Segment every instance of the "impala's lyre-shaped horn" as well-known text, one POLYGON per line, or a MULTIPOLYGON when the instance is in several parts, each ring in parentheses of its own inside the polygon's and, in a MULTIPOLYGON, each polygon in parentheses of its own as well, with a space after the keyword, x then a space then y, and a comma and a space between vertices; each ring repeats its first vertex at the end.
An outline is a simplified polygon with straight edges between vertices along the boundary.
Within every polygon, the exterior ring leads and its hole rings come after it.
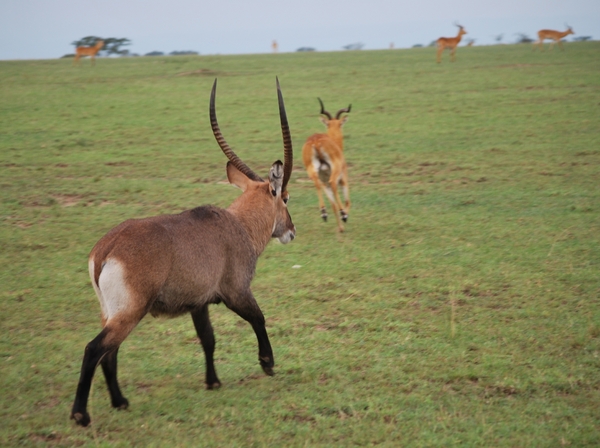
POLYGON ((341 109, 337 112, 336 117, 336 119, 339 119, 342 113, 350 113, 351 109, 351 104, 346 108, 341 109))
POLYGON ((321 110, 320 114, 323 115, 327 116, 327 118, 331 120, 332 118, 331 114, 327 111, 324 108, 324 106, 322 101, 319 97, 318 99, 319 101, 321 106, 321 110))
POLYGON ((293 154, 292 141, 287 118, 283 97, 282 95, 278 78, 276 77, 277 92, 280 118, 284 149, 284 176, 282 184, 282 191, 285 191, 293 169, 293 154))
POLYGON ((230 161, 236 168, 250 179, 256 181, 264 181, 250 169, 235 153, 227 143, 222 135, 217 121, 215 109, 215 102, 217 79, 215 79, 211 93, 209 111, 210 120, 213 133, 217 142, 224 153, 230 161))

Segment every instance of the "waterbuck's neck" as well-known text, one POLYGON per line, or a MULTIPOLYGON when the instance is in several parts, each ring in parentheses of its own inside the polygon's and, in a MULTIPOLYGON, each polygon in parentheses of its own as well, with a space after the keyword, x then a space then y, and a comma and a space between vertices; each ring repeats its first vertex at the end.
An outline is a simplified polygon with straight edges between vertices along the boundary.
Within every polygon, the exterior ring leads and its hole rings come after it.
POLYGON ((259 194, 253 195, 251 191, 246 191, 233 202, 227 209, 231 213, 238 219, 248 234, 257 257, 262 253, 269 242, 273 231, 275 216, 275 211, 272 201, 267 197, 265 202, 263 195, 259 194))

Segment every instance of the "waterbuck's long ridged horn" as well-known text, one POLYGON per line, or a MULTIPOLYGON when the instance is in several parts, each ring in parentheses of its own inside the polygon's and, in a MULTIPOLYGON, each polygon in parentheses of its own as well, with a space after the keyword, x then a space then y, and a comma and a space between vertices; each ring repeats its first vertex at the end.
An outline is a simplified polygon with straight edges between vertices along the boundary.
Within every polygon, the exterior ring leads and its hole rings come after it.
POLYGON ((217 121, 215 109, 215 102, 217 79, 215 79, 211 92, 209 112, 211 125, 215 139, 224 153, 234 166, 245 175, 252 180, 262 182, 263 180, 250 169, 234 152, 227 143, 222 135, 217 121))
POLYGON ((284 191, 291 176, 293 165, 293 154, 292 141, 283 99, 278 78, 276 77, 277 92, 281 126, 284 146, 284 176, 282 184, 282 190, 284 191))
POLYGON ((331 121, 332 117, 330 113, 324 109, 324 106, 322 101, 319 97, 318 99, 319 101, 321 106, 321 110, 320 114, 322 115, 326 115, 331 121))
POLYGON ((342 113, 350 113, 351 109, 351 104, 346 108, 341 109, 337 112, 336 117, 336 119, 339 119, 342 113))

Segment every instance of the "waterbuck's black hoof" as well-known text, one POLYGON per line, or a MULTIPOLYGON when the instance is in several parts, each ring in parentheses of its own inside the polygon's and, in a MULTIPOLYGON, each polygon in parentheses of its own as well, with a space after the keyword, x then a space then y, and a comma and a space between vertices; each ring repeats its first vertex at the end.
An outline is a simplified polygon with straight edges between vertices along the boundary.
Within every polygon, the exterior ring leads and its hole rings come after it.
POLYGON ((70 418, 74 420, 79 425, 83 427, 87 427, 90 424, 91 420, 90 415, 86 412, 82 413, 78 412, 73 412, 75 413, 72 413, 70 418))
POLYGON ((209 390, 219 389, 221 387, 221 383, 218 381, 210 383, 206 383, 206 389, 209 390))
POLYGON ((129 403, 127 399, 123 397, 118 401, 116 401, 112 403, 112 406, 117 409, 119 410, 123 410, 128 409, 129 405, 129 403))
POLYGON ((266 356, 264 357, 259 357, 259 360, 262 368, 265 373, 269 376, 272 376, 276 373, 273 371, 274 361, 271 357, 266 356))
POLYGON ((275 374, 275 373, 272 367, 262 366, 262 368, 265 374, 269 376, 274 376, 275 374))

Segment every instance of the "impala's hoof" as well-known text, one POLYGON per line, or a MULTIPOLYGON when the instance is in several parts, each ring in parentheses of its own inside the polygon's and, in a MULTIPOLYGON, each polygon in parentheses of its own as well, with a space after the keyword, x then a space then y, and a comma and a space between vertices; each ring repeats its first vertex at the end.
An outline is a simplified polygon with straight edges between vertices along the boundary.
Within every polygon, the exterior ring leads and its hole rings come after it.
POLYGON ((221 387, 221 383, 218 381, 211 383, 206 383, 206 389, 209 390, 219 389, 221 387))
POLYGON ((90 424, 91 420, 89 414, 86 412, 83 413, 79 412, 74 412, 76 413, 72 413, 70 418, 74 420, 79 425, 83 427, 87 427, 90 424))

